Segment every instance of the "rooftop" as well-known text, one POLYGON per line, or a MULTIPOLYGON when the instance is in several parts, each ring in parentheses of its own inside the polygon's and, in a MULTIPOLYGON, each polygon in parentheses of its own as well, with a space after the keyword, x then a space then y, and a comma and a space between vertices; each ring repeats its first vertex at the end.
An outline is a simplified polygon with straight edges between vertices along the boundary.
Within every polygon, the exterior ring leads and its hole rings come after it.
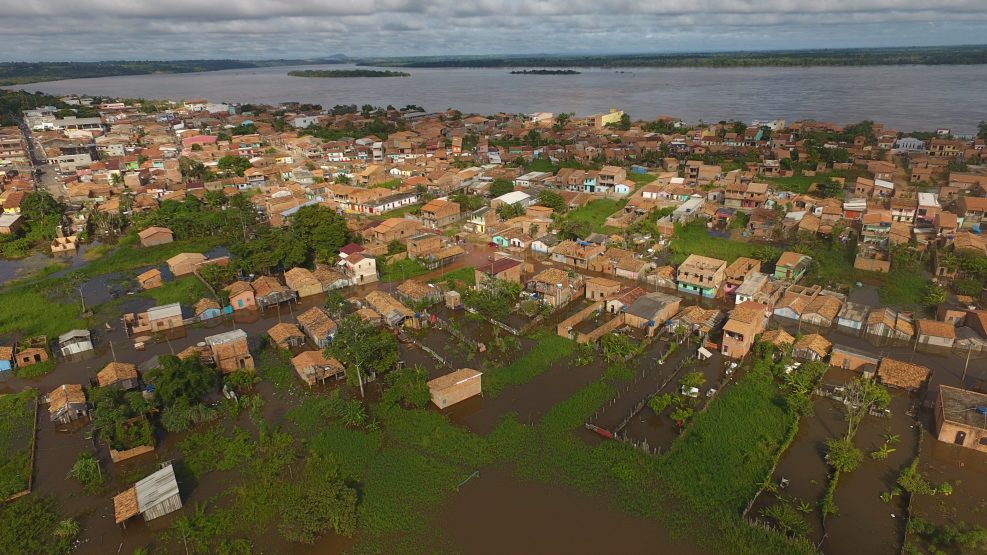
POLYGON ((941 385, 939 393, 939 398, 942 409, 944 420, 952 423, 987 431, 987 415, 980 410, 987 406, 987 394, 941 385))

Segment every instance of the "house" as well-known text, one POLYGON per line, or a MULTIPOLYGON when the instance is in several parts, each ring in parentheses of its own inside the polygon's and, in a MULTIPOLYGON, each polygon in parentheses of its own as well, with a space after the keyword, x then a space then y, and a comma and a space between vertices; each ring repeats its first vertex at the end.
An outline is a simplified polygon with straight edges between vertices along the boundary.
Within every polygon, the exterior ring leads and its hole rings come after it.
POLYGON ((395 294, 402 302, 407 303, 411 306, 417 308, 430 306, 442 301, 442 293, 441 289, 432 284, 428 284, 413 280, 406 280, 397 287, 395 294))
POLYGON ((155 268, 153 268, 138 275, 136 278, 140 287, 144 290, 152 289, 163 285, 163 280, 161 271, 155 268))
POLYGON ((206 337, 205 342, 208 347, 213 362, 223 374, 254 369, 254 362, 250 352, 246 333, 240 329, 235 329, 228 332, 206 337))
POLYGON ((881 359, 877 372, 877 376, 882 383, 887 385, 912 391, 919 389, 927 381, 932 371, 926 367, 893 359, 888 357, 885 357, 881 359))
POLYGON ((786 251, 781 256, 775 265, 775 270, 774 275, 776 279, 787 280, 795 283, 805 274, 811 264, 812 258, 803 254, 790 251, 786 251))
POLYGON ((795 343, 795 338, 783 329, 779 328, 764 332, 760 337, 760 342, 772 345, 777 348, 782 349, 791 346, 795 343))
POLYGON ((554 234, 546 234, 531 241, 530 246, 530 250, 534 253, 542 255, 548 255, 554 247, 558 245, 561 240, 554 234))
POLYGON ((346 287, 353 284, 345 274, 336 271, 328 266, 322 265, 317 265, 315 270, 311 273, 317 279, 322 287, 323 291, 329 291, 346 287))
POLYGON ((956 337, 956 328, 949 323, 932 320, 920 319, 916 321, 917 327, 917 343, 938 347, 952 348, 956 337))
POLYGON ((843 303, 837 296, 820 294, 814 297, 806 306, 802 312, 800 318, 802 321, 816 326, 828 328, 832 326, 837 319, 842 307, 843 303))
POLYGON ((674 333, 680 327, 700 337, 706 337, 723 322, 725 318, 724 314, 719 310, 715 309, 705 309, 695 305, 685 307, 666 324, 666 331, 674 333))
POLYGON ((131 363, 115 362, 109 363, 97 373, 97 382, 100 387, 107 387, 112 386, 127 390, 137 389, 139 385, 139 378, 136 365, 131 363))
POLYGON ((183 507, 179 488, 172 464, 170 462, 159 470, 139 481, 132 487, 113 497, 115 522, 124 525, 127 520, 140 514, 146 522, 179 510, 183 507))
POLYGON ((376 259, 359 253, 355 253, 344 258, 341 258, 338 264, 345 274, 353 284, 359 284, 370 283, 378 281, 378 275, 376 265, 376 259))
POLYGON ((834 345, 831 352, 830 361, 831 366, 862 373, 867 377, 871 377, 877 368, 880 358, 872 355, 864 351, 840 345, 834 345))
POLYGON ((646 332, 648 336, 652 336, 664 326, 666 322, 674 316, 679 310, 681 299, 673 295, 657 292, 651 292, 639 297, 624 310, 624 320, 626 324, 646 332))
POLYGON ((846 302, 838 314, 837 321, 838 326, 859 332, 863 332, 865 326, 867 322, 868 310, 868 306, 852 302, 846 302))
POLYGON ((817 361, 826 357, 830 352, 832 346, 831 342, 821 335, 815 333, 806 335, 797 340, 793 346, 792 353, 793 357, 811 361, 817 361))
POLYGON ((729 314, 727 321, 723 328, 723 335, 721 345, 721 352, 724 356, 737 359, 745 357, 753 346, 755 338, 763 330, 766 323, 765 307, 752 302, 748 302, 736 307, 729 314))
POLYGON ((173 234, 170 229, 163 227, 152 226, 138 233, 141 244, 144 247, 149 247, 173 242, 173 234))
POLYGON ((250 283, 243 281, 237 281, 222 289, 228 293, 230 305, 234 311, 241 310, 253 310, 257 308, 254 290, 250 283))
POLYGON ((404 305, 387 293, 380 291, 372 291, 366 295, 365 300, 369 307, 381 315, 386 323, 390 326, 396 328, 406 325, 416 326, 415 312, 404 305))
POLYGON ((93 350, 93 346, 91 332, 87 330, 77 329, 65 333, 59 336, 58 342, 58 346, 61 353, 65 357, 91 351, 93 350))
POLYGON ((337 326, 326 311, 319 307, 313 307, 298 315, 297 320, 299 328, 321 349, 327 348, 337 330, 337 326))
POLYGON ((914 324, 911 318, 907 315, 888 308, 878 309, 871 311, 867 320, 866 333, 878 337, 904 341, 909 341, 914 337, 915 331, 914 324))
POLYGON ((88 415, 88 407, 82 385, 76 384, 65 384, 51 391, 47 396, 49 415, 52 422, 66 424, 88 415))
POLYGON ((296 267, 285 272, 284 276, 287 287, 294 291, 298 298, 302 298, 318 294, 324 292, 323 285, 311 271, 302 267, 296 267))
POLYGON ((20 214, 13 214, 5 213, 0 215, 0 235, 9 235, 17 233, 23 226, 24 220, 20 214))
POLYGON ((463 368, 428 381, 428 386, 432 402, 438 409, 443 409, 474 396, 482 394, 481 377, 482 373, 476 370, 468 368, 463 368))
POLYGON ((606 300, 612 298, 620 291, 622 287, 620 283, 606 278, 598 277, 591 277, 586 282, 586 288, 585 297, 591 301, 600 300, 606 300))
POLYGON ((142 313, 129 313, 124 315, 124 322, 127 326, 131 336, 147 333, 156 333, 179 328, 184 325, 180 303, 171 303, 171 304, 153 307, 142 313))
POLYGON ((570 274, 558 268, 549 268, 535 275, 525 283, 525 289, 533 294, 531 295, 555 308, 567 305, 574 298, 584 293, 582 275, 574 273, 570 274))
POLYGON ((178 277, 192 273, 207 260, 206 256, 200 253, 181 253, 168 259, 166 262, 170 271, 174 277, 178 277))
POLYGON ((425 226, 434 229, 440 229, 458 221, 461 219, 460 207, 458 203, 443 199, 433 199, 421 207, 420 212, 421 219, 425 226))
POLYGON ((738 288, 752 275, 760 272, 761 262, 755 259, 744 257, 739 257, 732 263, 726 267, 724 274, 723 292, 728 295, 735 293, 738 288))
POLYGON ((7 346, 0 346, 0 372, 12 371, 13 367, 14 351, 13 347, 7 346))
POLYGON ((196 317, 199 321, 203 321, 221 316, 223 312, 219 304, 215 300, 207 298, 202 298, 194 304, 193 311, 196 317))
POLYGON ((263 308, 291 301, 295 299, 295 292, 284 285, 276 278, 272 276, 260 276, 250 283, 254 293, 256 303, 259 307, 263 308))
POLYGON ((709 298, 714 297, 722 284, 725 276, 726 262, 721 260, 695 254, 691 254, 677 269, 676 278, 677 287, 680 292, 699 295, 709 298))
POLYGON ((41 347, 28 347, 17 351, 16 356, 16 363, 18 368, 22 368, 46 361, 50 358, 45 348, 41 347))
POLYGON ((588 269, 591 260, 605 252, 606 248, 602 245, 590 243, 585 241, 578 242, 570 240, 565 240, 556 245, 551 251, 551 260, 577 268, 588 269))
POLYGON ((500 257, 492 260, 489 265, 485 264, 474 269, 475 285, 477 289, 481 288, 487 279, 494 279, 505 280, 520 284, 521 283, 522 265, 522 261, 507 257, 500 257))
POLYGON ((278 348, 288 350, 294 347, 299 347, 305 344, 305 335, 297 325, 289 323, 278 323, 267 330, 267 334, 278 348))
POLYGON ((984 228, 983 224, 987 213, 987 198, 964 195, 957 202, 955 211, 962 221, 961 229, 984 228))
POLYGON ((340 378, 345 376, 344 367, 339 361, 333 358, 325 356, 321 350, 318 351, 310 350, 301 353, 292 358, 292 365, 301 380, 311 387, 318 383, 323 383, 330 378, 340 378))
POLYGON ((934 408, 934 421, 936 437, 940 441, 955 444, 987 453, 987 394, 944 385, 940 385, 934 408))
POLYGON ((519 191, 513 191, 490 200, 490 209, 495 212, 500 205, 519 205, 522 207, 526 207, 535 202, 535 199, 523 192, 519 191))

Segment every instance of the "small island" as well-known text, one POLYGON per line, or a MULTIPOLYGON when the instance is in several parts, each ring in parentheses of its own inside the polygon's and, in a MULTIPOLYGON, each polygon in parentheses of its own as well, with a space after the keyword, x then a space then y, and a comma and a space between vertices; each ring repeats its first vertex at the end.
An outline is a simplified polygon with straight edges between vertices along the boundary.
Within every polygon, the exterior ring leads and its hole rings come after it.
POLYGON ((551 69, 537 69, 533 70, 515 70, 510 72, 510 74, 521 75, 571 75, 580 74, 581 72, 575 70, 567 69, 549 70, 551 69))
POLYGON ((299 70, 289 71, 288 75, 294 77, 323 78, 339 78, 362 77, 406 77, 411 75, 408 73, 399 71, 377 70, 353 69, 344 69, 340 70, 299 70))

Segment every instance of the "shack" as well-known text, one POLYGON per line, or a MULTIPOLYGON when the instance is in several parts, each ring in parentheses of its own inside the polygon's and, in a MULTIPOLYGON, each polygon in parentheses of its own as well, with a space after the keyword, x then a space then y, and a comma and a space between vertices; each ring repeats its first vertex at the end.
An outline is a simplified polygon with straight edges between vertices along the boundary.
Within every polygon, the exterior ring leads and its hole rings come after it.
POLYGON ((139 514, 147 521, 155 519, 183 508, 178 484, 172 465, 169 463, 163 468, 139 481, 135 485, 114 497, 114 503, 115 523, 124 525, 127 520, 139 514))
POLYGON ((476 370, 468 368, 463 368, 431 380, 427 383, 431 396, 431 400, 438 408, 443 409, 471 397, 482 394, 481 379, 482 373, 476 370))

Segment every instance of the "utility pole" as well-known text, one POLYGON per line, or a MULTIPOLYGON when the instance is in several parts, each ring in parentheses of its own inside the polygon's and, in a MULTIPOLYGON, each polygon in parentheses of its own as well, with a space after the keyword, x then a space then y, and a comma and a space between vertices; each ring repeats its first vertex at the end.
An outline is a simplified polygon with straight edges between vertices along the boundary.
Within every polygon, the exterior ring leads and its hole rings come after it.
POLYGON ((965 380, 972 352, 972 341, 970 345, 966 359, 961 380, 961 382, 965 382, 965 380))
POLYGON ((83 315, 86 312, 84 295, 81 287, 78 287, 77 289, 80 295, 80 297, 82 305, 82 311, 83 315))

